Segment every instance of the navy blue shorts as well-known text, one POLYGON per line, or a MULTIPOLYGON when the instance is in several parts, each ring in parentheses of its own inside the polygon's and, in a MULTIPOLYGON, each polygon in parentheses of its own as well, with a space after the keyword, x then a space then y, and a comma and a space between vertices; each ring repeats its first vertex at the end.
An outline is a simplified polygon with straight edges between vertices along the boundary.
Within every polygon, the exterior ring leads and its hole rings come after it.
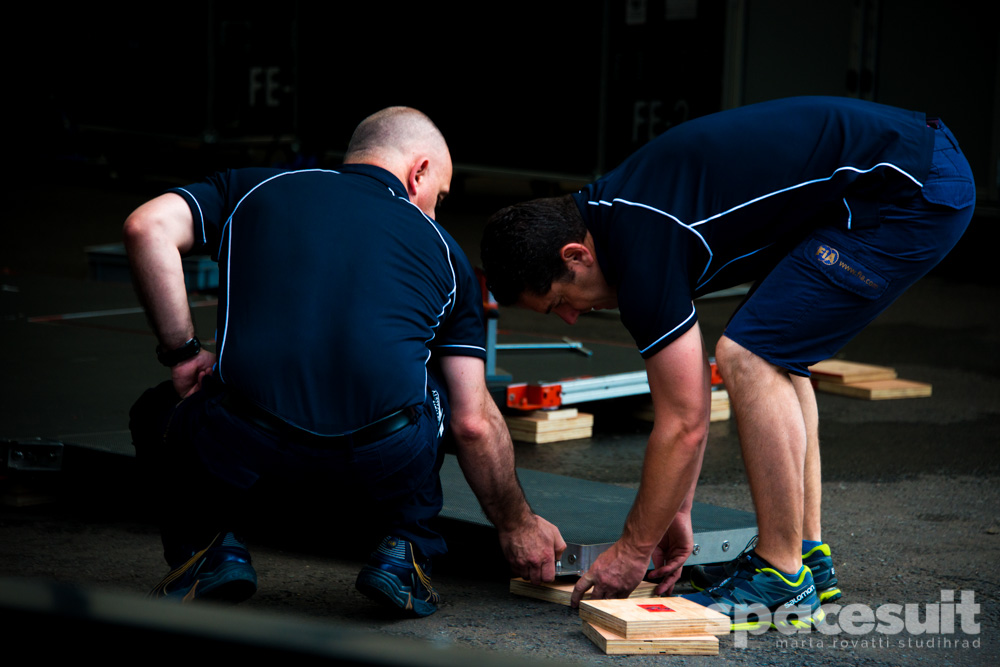
POLYGON ((833 356, 915 282, 939 263, 956 244, 971 220, 975 204, 975 190, 972 172, 953 135, 941 122, 937 122, 932 167, 923 188, 909 197, 871 204, 868 213, 877 216, 878 224, 862 229, 820 227, 782 259, 764 279, 758 283, 727 326, 725 335, 761 358, 796 375, 809 377, 808 366, 833 356))

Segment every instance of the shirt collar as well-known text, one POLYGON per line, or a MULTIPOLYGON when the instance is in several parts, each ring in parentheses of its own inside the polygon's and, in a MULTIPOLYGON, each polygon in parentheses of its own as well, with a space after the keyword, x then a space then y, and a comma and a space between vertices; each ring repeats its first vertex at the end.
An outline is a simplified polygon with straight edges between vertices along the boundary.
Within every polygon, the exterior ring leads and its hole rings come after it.
POLYGON ((373 165, 361 163, 352 163, 350 164, 342 164, 336 170, 342 173, 349 173, 362 175, 370 177, 382 183, 391 190, 401 197, 408 198, 407 192, 401 181, 393 174, 384 168, 373 165))

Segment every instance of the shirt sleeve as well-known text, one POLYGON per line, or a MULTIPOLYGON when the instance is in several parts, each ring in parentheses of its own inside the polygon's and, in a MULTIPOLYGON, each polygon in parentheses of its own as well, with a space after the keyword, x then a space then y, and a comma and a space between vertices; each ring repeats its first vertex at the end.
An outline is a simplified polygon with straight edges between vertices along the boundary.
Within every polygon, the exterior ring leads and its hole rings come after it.
POLYGON ((283 172, 279 170, 259 168, 231 170, 214 174, 203 181, 167 190, 184 198, 192 212, 195 245, 192 250, 192 254, 209 254, 215 261, 219 260, 222 241, 227 221, 244 196, 266 179, 283 172))
POLYGON ((643 358, 649 358, 678 338, 696 323, 697 318, 692 299, 690 268, 689 230, 670 218, 643 209, 632 209, 618 222, 619 228, 610 238, 608 257, 616 266, 614 272, 618 277, 619 310, 624 324, 631 334, 643 358))

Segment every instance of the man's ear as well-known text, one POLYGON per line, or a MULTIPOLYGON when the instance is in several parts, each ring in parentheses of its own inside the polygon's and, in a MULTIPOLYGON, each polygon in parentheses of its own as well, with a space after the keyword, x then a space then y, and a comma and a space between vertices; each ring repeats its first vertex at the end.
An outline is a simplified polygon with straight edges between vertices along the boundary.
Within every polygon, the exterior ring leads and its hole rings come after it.
POLYGON ((407 183, 407 189, 411 199, 417 194, 419 188, 422 184, 423 179, 427 177, 429 171, 430 163, 429 159, 425 157, 421 157, 413 162, 409 171, 407 183))
POLYGON ((572 268, 572 264, 578 264, 584 267, 589 267, 594 263, 595 259, 593 254, 587 246, 581 243, 573 242, 563 246, 561 250, 561 257, 568 267, 572 268))

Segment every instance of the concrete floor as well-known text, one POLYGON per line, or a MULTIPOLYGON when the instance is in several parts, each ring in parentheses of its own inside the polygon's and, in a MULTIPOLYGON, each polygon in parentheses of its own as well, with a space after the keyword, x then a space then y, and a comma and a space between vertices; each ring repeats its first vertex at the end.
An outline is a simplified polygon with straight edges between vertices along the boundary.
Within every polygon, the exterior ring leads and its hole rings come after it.
MULTIPOLYGON (((907 632, 883 647, 883 635, 849 636, 855 644, 789 645, 774 634, 753 638, 745 650, 724 639, 719 661, 743 664, 801 664, 802 660, 830 664, 999 664, 1000 572, 1000 344, 1000 286, 980 269, 996 218, 980 216, 951 259, 907 293, 841 353, 842 358, 895 367, 901 377, 933 383, 932 398, 873 402, 820 394, 827 541, 833 544, 847 604, 935 603, 944 589, 973 590, 981 607, 978 646, 955 649, 914 643, 927 637, 907 632)), ((132 208, 159 191, 160 183, 116 184, 97 178, 69 178, 5 193, 10 231, 0 251, 0 343, 3 381, 0 385, 0 438, 116 439, 127 427, 127 409, 143 389, 166 378, 153 353, 154 344, 129 284, 89 280, 84 246, 117 242, 121 223, 132 208)), ((263 586, 243 613, 272 614, 453 647, 473 648, 499 660, 541 658, 600 664, 650 664, 656 657, 605 658, 578 630, 578 621, 565 609, 505 595, 505 573, 463 567, 461 548, 435 571, 435 580, 447 604, 429 620, 399 622, 380 619, 351 588, 358 555, 322 546, 285 543, 262 535, 254 552, 263 586)), ((0 577, 66 582, 133 595, 141 594, 162 575, 158 541, 126 462, 85 456, 66 461, 70 472, 54 483, 57 502, 43 506, 0 509, 0 577)), ((597 416, 593 438, 551 445, 517 445, 517 466, 635 488, 649 425, 631 417, 637 401, 624 399, 585 406, 597 416)), ((504 309, 499 324, 504 335, 558 340, 563 336, 616 348, 621 352, 588 360, 567 350, 543 358, 532 353, 501 354, 498 365, 516 367, 527 358, 543 379, 634 364, 630 339, 613 313, 588 314, 572 329, 556 318, 504 309)), ((713 423, 697 499, 717 505, 751 510, 733 422, 713 423)), ((476 259, 479 225, 505 196, 476 197, 468 193, 440 211, 440 219, 476 259)), ((697 309, 707 342, 714 344, 738 298, 703 300, 697 309)), ((203 339, 214 330, 214 308, 209 298, 194 311, 203 339)), ((686 658, 697 665, 710 659, 686 658)))

